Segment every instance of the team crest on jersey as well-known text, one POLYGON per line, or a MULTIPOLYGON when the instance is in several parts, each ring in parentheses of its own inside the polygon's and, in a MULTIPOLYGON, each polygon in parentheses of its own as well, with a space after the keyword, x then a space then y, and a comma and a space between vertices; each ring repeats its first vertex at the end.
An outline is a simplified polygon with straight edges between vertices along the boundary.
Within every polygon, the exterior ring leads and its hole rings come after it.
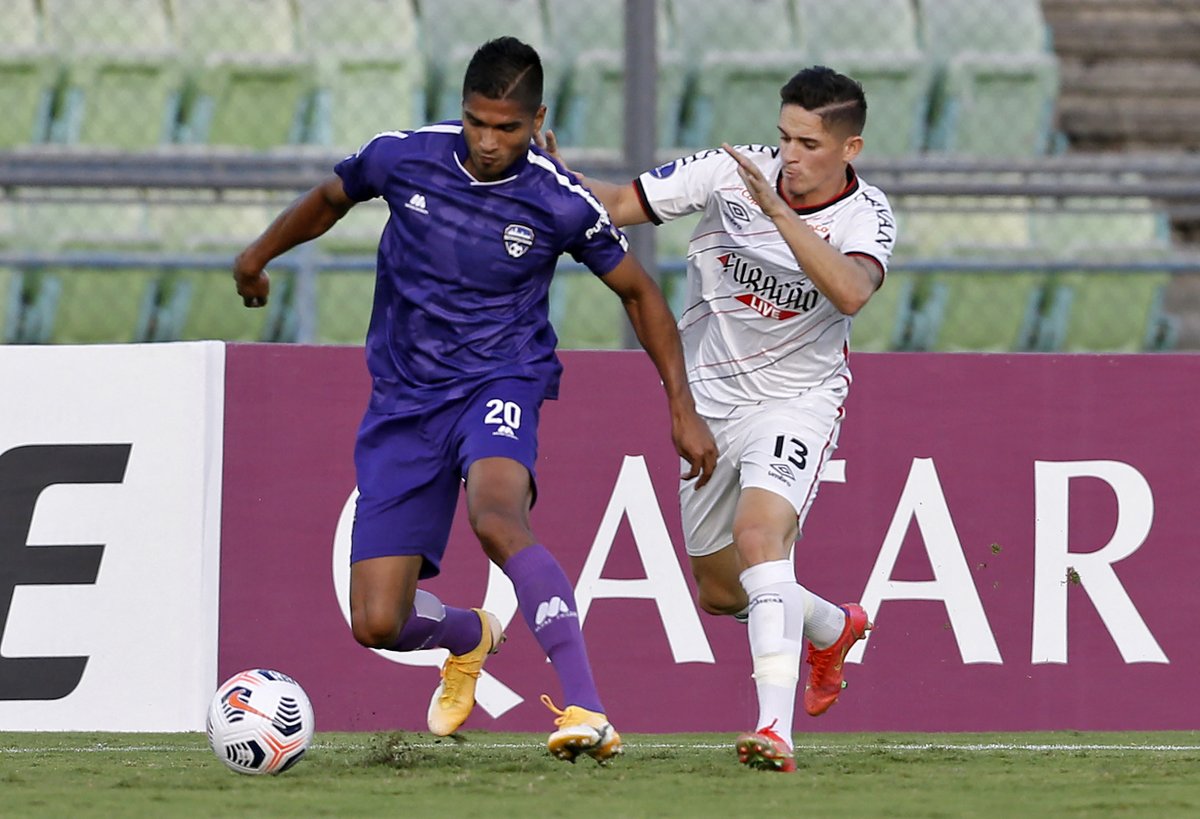
POLYGON ((514 223, 509 225, 505 228, 503 236, 505 247, 509 255, 514 258, 520 258, 532 246, 535 236, 534 231, 528 226, 514 223))

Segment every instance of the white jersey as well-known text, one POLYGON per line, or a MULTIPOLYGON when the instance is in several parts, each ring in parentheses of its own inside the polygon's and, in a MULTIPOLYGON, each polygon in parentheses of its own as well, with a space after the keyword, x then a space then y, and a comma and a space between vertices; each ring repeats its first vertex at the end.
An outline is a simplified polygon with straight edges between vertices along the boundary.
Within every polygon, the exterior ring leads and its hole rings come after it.
MULTIPOLYGON (((674 161, 639 176, 634 183, 646 211, 655 224, 704 210, 688 246, 687 297, 679 323, 691 386, 701 415, 724 418, 738 407, 794 397, 837 378, 850 379, 847 351, 852 318, 840 312, 810 281, 772 221, 758 207, 740 179, 735 161, 724 150, 712 149, 674 161)), ((858 178, 848 167, 846 188, 830 202, 795 210, 811 228, 842 253, 870 257, 885 271, 895 242, 895 221, 885 194, 858 178)), ((770 179, 778 180, 782 165, 777 147, 754 145, 739 148, 770 179)))

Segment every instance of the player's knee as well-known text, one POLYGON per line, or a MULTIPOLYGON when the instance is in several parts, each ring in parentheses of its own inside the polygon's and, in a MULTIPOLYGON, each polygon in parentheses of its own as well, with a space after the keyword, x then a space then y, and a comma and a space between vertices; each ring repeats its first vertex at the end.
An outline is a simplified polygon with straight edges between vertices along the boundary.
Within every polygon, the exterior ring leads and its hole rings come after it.
POLYGON ((486 554, 494 561, 501 563, 509 556, 532 543, 532 534, 520 518, 507 513, 489 510, 470 514, 471 526, 486 554))
POLYGON ((391 648, 397 642, 403 623, 398 617, 352 612, 351 625, 354 638, 361 645, 368 648, 381 649, 391 648))
POLYGON ((778 559, 781 554, 786 555, 786 550, 779 535, 768 527, 756 526, 747 526, 735 532, 735 541, 736 547, 745 564, 752 565, 770 560, 778 559))
POLYGON ((714 582, 698 577, 697 603, 702 610, 709 614, 716 615, 731 615, 743 610, 747 604, 745 592, 740 586, 732 588, 722 583, 714 582))

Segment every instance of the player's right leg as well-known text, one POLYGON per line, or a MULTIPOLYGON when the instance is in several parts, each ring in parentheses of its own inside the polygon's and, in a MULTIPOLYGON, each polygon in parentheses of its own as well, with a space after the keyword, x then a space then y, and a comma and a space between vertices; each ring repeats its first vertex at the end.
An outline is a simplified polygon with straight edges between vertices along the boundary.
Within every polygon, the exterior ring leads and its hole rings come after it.
POLYGON ((428 713, 430 731, 443 736, 455 732, 473 709, 476 683, 486 656, 496 650, 504 638, 496 617, 480 610, 448 607, 430 593, 417 589, 417 580, 437 575, 447 541, 461 484, 456 469, 447 467, 447 454, 429 430, 437 424, 437 417, 408 418, 367 414, 360 429, 355 455, 359 491, 351 543, 351 618, 354 637, 365 647, 402 652, 441 647, 450 651, 428 713))

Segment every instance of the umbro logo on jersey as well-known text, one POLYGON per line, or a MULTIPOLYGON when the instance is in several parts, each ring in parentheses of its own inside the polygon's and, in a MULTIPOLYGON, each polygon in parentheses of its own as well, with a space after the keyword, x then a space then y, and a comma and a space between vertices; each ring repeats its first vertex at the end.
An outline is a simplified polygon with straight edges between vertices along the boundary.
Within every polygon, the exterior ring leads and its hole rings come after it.
POLYGON ((789 465, 784 463, 775 463, 770 465, 768 472, 771 476, 789 485, 795 480, 795 473, 789 465))
POLYGON ((406 207, 422 214, 428 214, 427 205, 425 196, 419 193, 414 193, 406 203, 406 207))
POLYGON ((576 613, 558 596, 553 596, 548 600, 541 602, 538 606, 535 616, 535 628, 540 629, 549 622, 562 617, 577 617, 576 613))
POLYGON ((532 246, 535 236, 534 231, 528 226, 514 223, 507 226, 504 231, 503 238, 506 250, 511 257, 520 258, 532 246))
POLYGON ((746 225, 750 223, 752 219, 752 214, 742 203, 731 200, 724 200, 724 204, 726 212, 730 219, 737 224, 742 225, 746 225))

